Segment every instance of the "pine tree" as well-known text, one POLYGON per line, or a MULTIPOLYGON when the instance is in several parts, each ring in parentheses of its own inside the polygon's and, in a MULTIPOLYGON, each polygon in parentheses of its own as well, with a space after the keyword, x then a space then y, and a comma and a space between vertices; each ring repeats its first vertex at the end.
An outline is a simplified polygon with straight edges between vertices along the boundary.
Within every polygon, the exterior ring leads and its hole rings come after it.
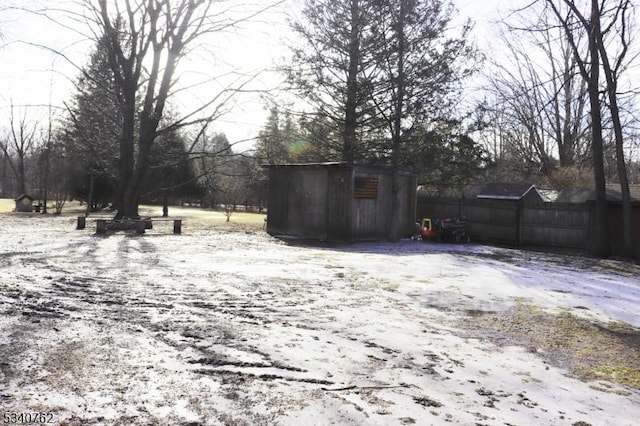
POLYGON ((333 136, 337 140, 325 141, 326 145, 340 145, 340 159, 350 163, 361 160, 360 155, 363 151, 361 137, 363 128, 367 125, 373 107, 370 102, 371 88, 370 82, 372 70, 371 63, 376 47, 369 36, 372 22, 372 0, 307 0, 303 13, 303 19, 293 24, 293 28, 304 44, 293 48, 293 64, 287 69, 290 82, 293 87, 313 108, 324 119, 328 120, 337 130, 333 136))
POLYGON ((72 193, 74 197, 87 202, 89 208, 93 210, 104 207, 112 201, 117 183, 118 149, 118 140, 121 130, 121 121, 116 93, 108 63, 106 48, 106 40, 102 39, 97 43, 88 63, 76 85, 76 94, 67 105, 68 115, 61 138, 70 159, 71 168, 72 193))

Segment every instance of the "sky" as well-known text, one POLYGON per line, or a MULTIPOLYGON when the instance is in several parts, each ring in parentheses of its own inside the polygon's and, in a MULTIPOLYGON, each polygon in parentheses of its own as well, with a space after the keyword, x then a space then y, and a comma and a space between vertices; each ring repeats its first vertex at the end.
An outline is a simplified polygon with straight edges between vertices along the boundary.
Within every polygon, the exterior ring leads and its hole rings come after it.
MULTIPOLYGON (((52 114, 61 113, 65 102, 71 98, 74 84, 93 44, 84 34, 86 29, 67 20, 66 28, 41 16, 16 10, 20 7, 56 6, 61 9, 74 7, 74 0, 0 0, 0 30, 4 38, 0 41, 0 59, 4 65, 0 70, 0 132, 7 128, 12 107, 16 115, 26 114, 27 118, 40 117, 39 121, 47 121, 49 110, 48 105, 53 105, 52 114), (63 52, 64 57, 46 48, 63 52)), ((243 83, 246 92, 234 97, 233 104, 228 102, 228 113, 215 122, 214 130, 224 132, 231 142, 247 141, 255 137, 267 118, 267 105, 264 91, 277 88, 283 77, 272 69, 283 62, 288 54, 285 44, 290 33, 286 18, 288 12, 294 10, 299 1, 286 0, 282 5, 254 19, 242 28, 228 32, 215 39, 206 40, 207 49, 187 58, 180 70, 179 83, 186 86, 197 80, 214 77, 216 81, 201 85, 195 89, 184 92, 181 99, 174 103, 174 109, 182 110, 208 99, 223 88, 243 83)), ((461 21, 470 17, 475 23, 474 37, 481 48, 490 48, 498 12, 514 5, 513 1, 497 0, 491 1, 455 0, 461 21)), ((248 147, 249 143, 240 143, 239 146, 248 147)))

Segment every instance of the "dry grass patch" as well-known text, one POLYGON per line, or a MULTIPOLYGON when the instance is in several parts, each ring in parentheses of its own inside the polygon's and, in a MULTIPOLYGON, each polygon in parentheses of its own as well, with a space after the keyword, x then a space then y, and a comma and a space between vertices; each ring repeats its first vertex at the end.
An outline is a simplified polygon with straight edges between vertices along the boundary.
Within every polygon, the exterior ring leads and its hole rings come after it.
POLYGON ((573 375, 584 380, 605 380, 640 389, 640 331, 625 323, 615 322, 604 324, 577 317, 567 310, 556 312, 550 312, 533 305, 520 303, 508 311, 483 315, 475 315, 465 318, 465 326, 501 345, 518 345, 541 355, 551 364, 568 369, 573 375))

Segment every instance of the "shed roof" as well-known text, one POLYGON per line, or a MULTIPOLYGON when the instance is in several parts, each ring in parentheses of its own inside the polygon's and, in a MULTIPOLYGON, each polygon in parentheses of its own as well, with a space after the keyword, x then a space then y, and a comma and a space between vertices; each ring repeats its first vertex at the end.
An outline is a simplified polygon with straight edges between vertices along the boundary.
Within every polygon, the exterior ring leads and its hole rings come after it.
POLYGON ((524 183, 495 183, 487 183, 482 185, 477 191, 476 198, 483 199, 516 200, 515 201, 522 199, 531 191, 536 191, 535 185, 524 183))
POLYGON ((14 201, 20 201, 26 198, 30 201, 33 201, 34 199, 33 197, 27 194, 21 194, 21 195, 17 197, 14 201))

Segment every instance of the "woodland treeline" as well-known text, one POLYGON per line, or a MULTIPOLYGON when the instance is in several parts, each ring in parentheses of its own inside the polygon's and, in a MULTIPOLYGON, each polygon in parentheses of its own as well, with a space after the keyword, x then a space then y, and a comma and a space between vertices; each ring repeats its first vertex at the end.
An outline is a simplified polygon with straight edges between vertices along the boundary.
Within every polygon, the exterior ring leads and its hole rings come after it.
MULTIPOLYGON (((538 0, 504 14, 500 38, 491 43, 492 51, 481 50, 472 21, 462 21, 453 1, 437 0, 299 0, 294 8, 279 0, 242 14, 239 2, 195 0, 78 0, 74 18, 90 29, 95 41, 87 63, 75 78, 75 90, 54 119, 33 119, 27 109, 12 106, 2 125, 1 195, 8 197, 30 192, 60 208, 67 199, 83 200, 91 210, 113 208, 117 217, 136 217, 140 202, 192 201, 204 205, 264 205, 266 180, 263 164, 339 161, 382 165, 415 171, 423 188, 438 194, 454 192, 469 183, 483 181, 526 182, 549 188, 595 188, 600 220, 604 220, 605 184, 619 183, 623 197, 625 227, 632 229, 629 185, 640 182, 635 66, 637 54, 634 4, 629 0, 538 0), (251 148, 240 150, 234 141, 229 141, 217 123, 242 83, 222 89, 191 109, 176 108, 172 102, 179 78, 178 64, 212 36, 231 27, 244 27, 263 12, 280 6, 290 9, 289 61, 279 68, 286 85, 275 94, 265 94, 268 117, 251 148)), ((598 235, 597 253, 605 254, 606 234, 598 235)))

